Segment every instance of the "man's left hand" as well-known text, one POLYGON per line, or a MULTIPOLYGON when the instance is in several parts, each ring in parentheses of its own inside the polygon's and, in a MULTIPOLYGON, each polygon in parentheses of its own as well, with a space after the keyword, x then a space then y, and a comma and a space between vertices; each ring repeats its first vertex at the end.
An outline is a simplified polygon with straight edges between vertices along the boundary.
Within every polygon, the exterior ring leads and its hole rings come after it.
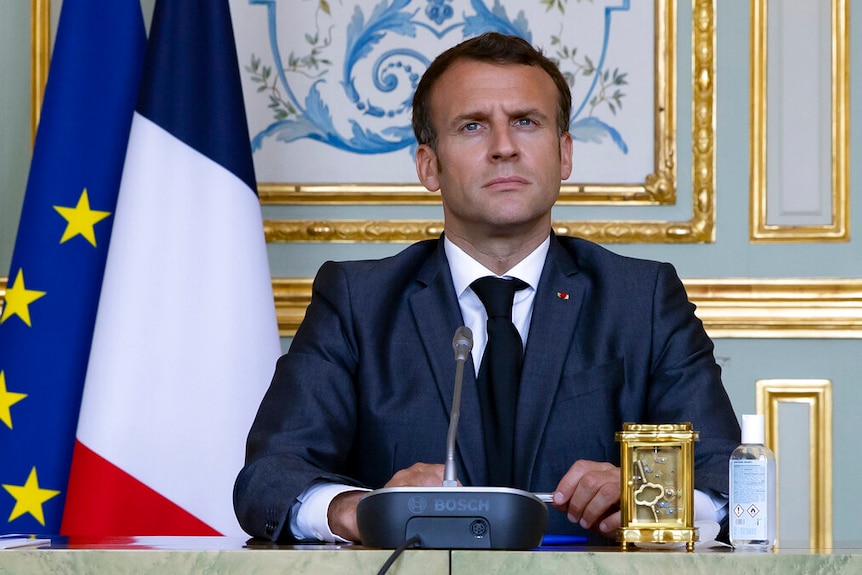
POLYGON ((577 460, 560 481, 553 495, 553 507, 567 514, 569 521, 580 524, 583 528, 596 531, 607 537, 613 537, 622 523, 619 509, 620 493, 620 469, 610 463, 584 460, 577 460))

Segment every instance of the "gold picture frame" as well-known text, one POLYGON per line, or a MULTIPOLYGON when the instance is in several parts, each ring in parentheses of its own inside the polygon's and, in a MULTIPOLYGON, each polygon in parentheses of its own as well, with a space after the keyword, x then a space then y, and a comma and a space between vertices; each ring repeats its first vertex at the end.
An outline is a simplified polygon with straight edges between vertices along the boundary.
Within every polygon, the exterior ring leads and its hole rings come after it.
POLYGON ((50 5, 50 0, 32 0, 31 7, 31 142, 35 142, 36 131, 38 126, 49 68, 51 52, 50 5))
MULTIPOLYGON (((706 243, 714 241, 715 215, 715 0, 692 0, 692 217, 685 221, 614 220, 608 221, 555 221, 554 228, 558 234, 575 235, 601 243, 706 243)), ((585 202, 618 205, 672 203, 676 202, 676 126, 675 115, 676 71, 677 0, 656 0, 656 9, 662 33, 656 35, 656 50, 665 65, 656 80, 656 99, 675 107, 656 115, 656 134, 657 164, 655 173, 647 177, 643 192, 626 187, 614 187, 585 194, 576 187, 563 190, 560 204, 585 202)), ((408 242, 437 237, 442 230, 442 222, 435 220, 307 220, 269 219, 264 223, 267 242, 408 242)), ((365 185, 301 186, 262 183, 258 187, 263 205, 280 205, 392 203, 423 204, 439 204, 439 197, 429 193, 419 186, 373 186, 374 193, 365 185)))
POLYGON ((767 224, 767 36, 768 0, 751 0, 750 8, 751 14, 750 49, 751 63, 750 78, 750 242, 755 243, 800 242, 836 242, 849 240, 849 6, 847 0, 831 0, 831 77, 832 81, 831 102, 831 137, 832 153, 831 176, 832 189, 831 200, 832 218, 830 224, 794 226, 767 224))
POLYGON ((830 549, 832 545, 832 475, 833 465, 832 450, 833 444, 832 415, 833 411, 832 392, 832 381, 825 379, 764 379, 756 381, 756 413, 765 415, 765 443, 775 453, 776 459, 780 460, 779 423, 779 403, 800 403, 809 405, 809 449, 806 468, 809 472, 809 545, 811 549, 830 549))
MULTIPOLYGON (((555 232, 562 235, 575 235, 601 243, 714 243, 715 228, 715 0, 692 0, 692 217, 683 221, 628 220, 554 221, 555 232)), ((676 124, 675 117, 676 71, 677 0, 656 0, 657 27, 656 46, 658 76, 656 80, 656 100, 668 108, 656 114, 656 169, 644 182, 642 191, 624 186, 609 187, 602 191, 590 190, 590 201, 619 205, 671 203, 676 202, 676 124)), ((443 222, 435 220, 305 220, 268 219, 263 223, 267 242, 410 242, 439 236, 443 222)), ((416 186, 376 186, 376 192, 370 195, 367 186, 356 185, 308 187, 263 183, 258 185, 261 204, 266 205, 389 203, 430 204, 439 203, 439 198, 416 186)), ((50 53, 50 0, 33 0, 33 124, 35 133, 50 53)), ((572 198, 584 193, 576 187, 564 190, 560 203, 573 203, 572 198)))

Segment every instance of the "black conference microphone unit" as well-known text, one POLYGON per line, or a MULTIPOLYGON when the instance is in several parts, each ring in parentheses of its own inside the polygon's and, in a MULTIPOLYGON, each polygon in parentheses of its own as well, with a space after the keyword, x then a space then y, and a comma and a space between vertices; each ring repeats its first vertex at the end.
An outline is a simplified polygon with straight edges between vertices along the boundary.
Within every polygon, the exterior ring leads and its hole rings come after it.
POLYGON ((455 449, 464 365, 472 347, 472 333, 469 328, 463 326, 456 330, 453 342, 456 364, 455 387, 448 431, 444 481, 441 487, 393 487, 374 490, 365 495, 357 506, 357 523, 363 546, 383 548, 397 548, 417 536, 420 547, 428 549, 493 549, 524 550, 540 547, 547 523, 548 511, 546 505, 536 495, 519 489, 499 487, 458 487, 455 469, 455 449))

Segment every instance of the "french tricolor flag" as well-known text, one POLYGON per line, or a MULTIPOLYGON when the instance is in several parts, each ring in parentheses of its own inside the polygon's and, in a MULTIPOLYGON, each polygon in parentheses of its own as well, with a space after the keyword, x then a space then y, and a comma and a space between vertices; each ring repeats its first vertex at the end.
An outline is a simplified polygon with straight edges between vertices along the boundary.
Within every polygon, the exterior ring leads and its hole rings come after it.
POLYGON ((119 194, 84 389, 62 529, 68 535, 241 535, 232 509, 232 485, 244 459, 245 438, 280 353, 277 325, 228 0, 157 0, 119 194))

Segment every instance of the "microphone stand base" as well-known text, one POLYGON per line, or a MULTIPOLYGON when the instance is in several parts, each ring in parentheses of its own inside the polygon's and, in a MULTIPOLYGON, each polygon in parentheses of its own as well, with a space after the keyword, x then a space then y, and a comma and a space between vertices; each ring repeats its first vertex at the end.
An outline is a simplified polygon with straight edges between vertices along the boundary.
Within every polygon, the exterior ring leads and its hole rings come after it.
POLYGON ((525 550, 539 547, 546 529, 548 513, 546 505, 536 496, 523 490, 495 487, 451 487, 429 488, 393 487, 372 491, 363 497, 357 508, 358 527, 364 546, 383 548, 396 548, 415 535, 421 538, 421 549, 494 549, 525 550))

